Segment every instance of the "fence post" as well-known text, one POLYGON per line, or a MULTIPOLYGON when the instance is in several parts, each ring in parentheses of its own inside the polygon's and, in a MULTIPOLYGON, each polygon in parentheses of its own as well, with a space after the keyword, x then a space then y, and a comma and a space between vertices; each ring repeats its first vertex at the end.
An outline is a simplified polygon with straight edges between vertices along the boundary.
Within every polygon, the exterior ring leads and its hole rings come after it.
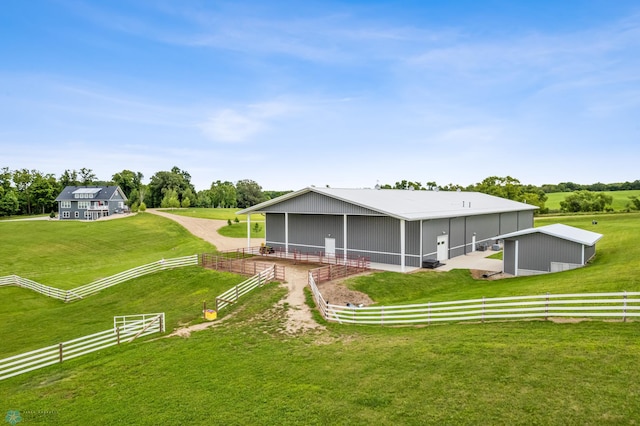
POLYGON ((624 299, 623 304, 623 322, 626 322, 627 318, 626 319, 627 303, 627 293, 625 289, 623 299, 624 299))
POLYGON ((116 327, 117 343, 119 346, 120 344, 120 328, 118 327, 116 327))
POLYGON ((548 320, 549 301, 549 292, 547 292, 546 295, 545 312, 545 320, 548 320))
POLYGON ((483 296, 482 303, 482 323, 484 323, 485 315, 485 296, 483 296))
POLYGON ((235 294, 236 300, 235 298, 236 302, 239 298, 239 290, 237 284, 235 287, 235 294))
POLYGON ((203 301, 203 319, 207 320, 206 319, 206 301, 203 301))
POLYGON ((160 333, 164 333, 165 331, 165 323, 164 318, 165 320, 164 311, 160 316, 159 320, 160 322, 160 333))
POLYGON ((63 361, 63 342, 59 343, 59 362, 62 363, 63 361))
POLYGON ((428 325, 430 325, 430 319, 431 311, 430 300, 428 303, 428 325))
POLYGON ((384 325, 384 306, 382 306, 381 309, 381 325, 384 325))

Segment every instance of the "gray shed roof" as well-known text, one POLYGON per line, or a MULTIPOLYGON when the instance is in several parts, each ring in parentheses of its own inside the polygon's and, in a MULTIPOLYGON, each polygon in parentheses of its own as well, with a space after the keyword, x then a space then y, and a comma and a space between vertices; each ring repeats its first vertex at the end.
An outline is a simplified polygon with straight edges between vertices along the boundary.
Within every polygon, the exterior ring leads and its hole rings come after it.
POLYGON ((237 214, 264 212, 268 207, 309 192, 313 192, 379 212, 385 215, 409 221, 416 220, 478 215, 517 211, 530 211, 539 208, 535 206, 481 193, 474 192, 433 191, 382 189, 350 189, 310 187, 284 195, 238 212, 237 214))
POLYGON ((536 233, 541 233, 592 247, 597 241, 601 239, 603 235, 590 231, 585 230, 562 224, 553 224, 551 225, 526 229, 507 234, 496 237, 496 239, 504 239, 536 233))
POLYGON ((75 198, 75 194, 86 193, 95 194, 90 200, 105 200, 107 201, 113 198, 117 191, 123 199, 127 200, 126 196, 118 186, 104 186, 100 187, 92 186, 66 186, 58 196, 55 201, 65 201, 69 200, 84 201, 88 200, 75 198))

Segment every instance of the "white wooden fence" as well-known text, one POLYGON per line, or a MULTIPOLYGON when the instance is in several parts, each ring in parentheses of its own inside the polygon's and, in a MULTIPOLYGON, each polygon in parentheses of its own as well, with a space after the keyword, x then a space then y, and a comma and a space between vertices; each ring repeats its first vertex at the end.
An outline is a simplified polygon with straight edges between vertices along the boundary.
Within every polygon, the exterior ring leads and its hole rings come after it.
POLYGON ((388 325, 443 322, 448 321, 480 321, 500 319, 544 318, 555 317, 585 317, 618 318, 625 321, 629 318, 640 317, 640 292, 585 293, 569 294, 551 294, 527 296, 488 298, 406 305, 365 307, 336 305, 326 302, 319 291, 312 275, 310 274, 309 283, 316 302, 324 318, 330 321, 342 323, 388 325))
POLYGON ((254 289, 274 280, 276 271, 275 265, 257 274, 245 281, 235 286, 227 291, 216 297, 216 311, 220 311, 221 309, 237 302, 240 297, 248 293, 254 289))
POLYGON ((192 255, 178 258, 164 259, 119 273, 70 290, 63 290, 41 284, 15 275, 0 277, 0 286, 7 285, 12 285, 27 288, 50 297, 62 300, 66 302, 77 300, 88 296, 110 287, 132 279, 164 270, 182 267, 198 265, 198 255, 192 255))
POLYGON ((112 346, 130 342, 137 338, 156 333, 163 333, 165 329, 165 318, 163 313, 122 316, 114 317, 114 328, 64 342, 0 360, 0 380, 2 380, 21 374, 65 361, 99 350, 112 346))

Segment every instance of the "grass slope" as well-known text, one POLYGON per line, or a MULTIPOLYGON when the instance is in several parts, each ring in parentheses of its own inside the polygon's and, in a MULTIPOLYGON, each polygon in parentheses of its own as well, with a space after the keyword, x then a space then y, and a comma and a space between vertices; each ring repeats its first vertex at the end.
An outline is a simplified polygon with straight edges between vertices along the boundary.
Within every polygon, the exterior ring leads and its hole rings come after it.
POLYGON ((73 221, 20 221, 0 223, 0 260, 0 276, 17 275, 63 289, 70 289, 126 270, 162 259, 215 251, 215 247, 201 239, 193 237, 185 228, 168 219, 148 214, 139 214, 131 217, 95 222, 73 221))
POLYGON ((637 367, 640 323, 610 324, 595 321, 569 325, 536 321, 401 328, 356 327, 332 325, 322 334, 289 339, 278 332, 279 318, 264 314, 283 294, 282 288, 269 286, 253 294, 222 327, 193 334, 189 339, 175 338, 141 342, 112 349, 0 383, 0 409, 52 411, 60 424, 229 424, 233 425, 342 424, 576 424, 627 423, 640 417, 640 371, 637 367))

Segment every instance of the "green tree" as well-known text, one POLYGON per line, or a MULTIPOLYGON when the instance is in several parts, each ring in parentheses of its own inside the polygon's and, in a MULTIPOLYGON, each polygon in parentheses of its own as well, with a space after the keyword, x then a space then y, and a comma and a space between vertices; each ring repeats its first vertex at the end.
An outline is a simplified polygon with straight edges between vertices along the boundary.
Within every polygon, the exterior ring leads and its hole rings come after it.
POLYGON ((55 198, 60 193, 61 189, 54 175, 50 174, 44 175, 37 173, 34 177, 34 179, 30 189, 32 196, 34 210, 40 211, 43 214, 47 212, 55 210, 56 206, 55 198))
POLYGON ((0 197, 0 216, 10 216, 15 214, 19 212, 20 208, 18 198, 14 190, 10 189, 7 191, 3 191, 3 193, 0 197))
POLYGON ((565 212, 592 212, 603 211, 609 207, 610 207, 613 201, 613 197, 607 195, 601 192, 596 193, 586 190, 579 190, 581 191, 576 191, 566 197, 565 200, 560 202, 561 210, 565 212))
POLYGON ((80 184, 79 180, 78 179, 78 174, 76 170, 70 170, 66 169, 63 173, 60 178, 59 181, 61 188, 64 188, 68 186, 79 186, 80 184))
POLYGON ((160 207, 165 208, 180 208, 180 202, 178 198, 177 192, 173 189, 166 190, 163 198, 160 204, 160 207))
POLYGON ((213 207, 225 208, 236 207, 237 205, 237 190, 235 185, 231 182, 218 180, 212 184, 210 190, 210 195, 213 207))
POLYGON ((80 182, 82 186, 90 186, 94 184, 97 180, 97 178, 92 169, 84 168, 85 167, 81 168, 79 172, 80 178, 80 182))
POLYGON ((186 171, 183 171, 174 166, 171 171, 161 171, 152 176, 148 188, 147 200, 149 206, 154 207, 161 206, 167 191, 174 191, 179 203, 183 197, 187 197, 191 200, 195 200, 195 189, 190 181, 191 177, 186 171))
POLYGON ((130 201, 133 190, 138 191, 142 183, 143 174, 139 172, 134 172, 126 169, 122 171, 113 175, 112 179, 115 185, 119 186, 123 191, 130 201))
POLYGON ((22 212, 30 215, 32 212, 32 192, 31 188, 36 176, 39 172, 35 170, 22 169, 13 171, 13 181, 15 185, 22 212))
POLYGON ((241 208, 246 208, 260 203, 267 200, 266 199, 262 191, 261 186, 252 180, 247 179, 238 181, 236 185, 237 197, 237 206, 241 208))
POLYGON ((636 196, 632 196, 628 198, 632 201, 629 203, 629 207, 638 210, 640 210, 640 199, 636 196))

